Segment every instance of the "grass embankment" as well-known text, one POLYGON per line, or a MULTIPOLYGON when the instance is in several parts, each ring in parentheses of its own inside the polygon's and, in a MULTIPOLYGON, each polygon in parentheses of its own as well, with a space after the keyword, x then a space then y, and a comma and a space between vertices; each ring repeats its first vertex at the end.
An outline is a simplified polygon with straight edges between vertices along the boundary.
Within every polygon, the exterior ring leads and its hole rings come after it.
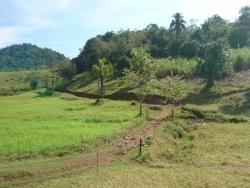
POLYGON ((63 155, 68 152, 78 151, 82 152, 91 150, 104 143, 108 143, 112 141, 112 135, 119 135, 137 122, 142 121, 137 115, 138 111, 137 106, 132 106, 129 102, 111 101, 105 100, 104 104, 94 106, 94 100, 84 99, 79 98, 69 95, 64 95, 60 94, 56 95, 41 94, 30 92, 24 94, 8 97, 0 97, 0 141, 0 158, 12 159, 16 159, 18 155, 22 158, 27 158, 38 155, 48 156, 52 154, 59 155, 63 155))
MULTIPOLYGON (((202 91, 191 94, 184 99, 186 103, 185 108, 190 111, 191 110, 195 111, 200 112, 206 115, 206 118, 211 119, 218 122, 231 119, 242 121, 250 121, 249 115, 250 115, 250 72, 245 70, 244 72, 238 73, 231 77, 220 81, 216 82, 215 86, 208 91, 202 91)), ((199 115, 203 116, 202 114, 199 115)))
MULTIPOLYGON (((170 94, 165 92, 167 91, 162 91, 162 86, 163 85, 159 84, 160 80, 165 79, 170 76, 179 76, 182 83, 178 83, 185 89, 185 93, 192 93, 198 91, 204 87, 204 81, 198 78, 200 77, 198 69, 199 61, 198 59, 172 58, 164 58, 162 59, 154 59, 154 63, 156 72, 156 78, 150 83, 148 83, 148 87, 149 93, 154 94, 159 94, 167 96, 170 94)), ((250 48, 242 48, 233 50, 229 62, 224 70, 229 79, 234 76, 235 73, 244 71, 250 68, 250 48)), ((70 85, 67 89, 80 92, 85 92, 91 94, 98 94, 98 80, 90 72, 86 72, 75 76, 70 85)), ((117 92, 136 92, 138 88, 132 88, 128 83, 128 78, 120 76, 119 77, 113 76, 115 77, 110 78, 105 81, 105 91, 106 95, 108 95, 117 92)), ((218 81, 219 85, 222 81, 218 81)))

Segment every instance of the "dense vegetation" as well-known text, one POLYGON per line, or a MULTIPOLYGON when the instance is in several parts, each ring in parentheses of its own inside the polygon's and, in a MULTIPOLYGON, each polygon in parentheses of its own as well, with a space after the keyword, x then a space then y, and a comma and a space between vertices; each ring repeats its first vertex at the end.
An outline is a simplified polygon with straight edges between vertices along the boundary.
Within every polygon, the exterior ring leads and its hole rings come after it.
POLYGON ((229 75, 235 71, 235 72, 249 68, 249 63, 250 31, 250 7, 246 6, 241 9, 239 18, 234 22, 231 23, 217 15, 212 16, 199 26, 194 24, 187 24, 180 12, 173 15, 173 19, 169 28, 161 27, 155 24, 148 25, 145 29, 132 31, 128 30, 122 30, 118 32, 108 32, 103 35, 99 35, 88 40, 85 45, 81 50, 79 55, 75 58, 71 60, 76 67, 77 73, 91 71, 93 66, 98 63, 98 59, 105 58, 113 65, 114 72, 114 76, 122 74, 125 68, 129 68, 133 58, 133 49, 138 48, 142 48, 154 59, 158 71, 156 71, 157 78, 162 78, 172 74, 186 77, 195 76, 206 78, 209 86, 213 86, 213 80, 229 75), (217 55, 213 52, 220 51, 217 55), (217 62, 213 61, 218 58, 217 62))
POLYGON ((28 44, 23 44, 21 45, 14 45, 4 48, 0 50, 0 71, 26 70, 37 69, 44 69, 55 66, 56 65, 66 60, 65 56, 59 53, 47 48, 42 49, 34 45, 28 44))

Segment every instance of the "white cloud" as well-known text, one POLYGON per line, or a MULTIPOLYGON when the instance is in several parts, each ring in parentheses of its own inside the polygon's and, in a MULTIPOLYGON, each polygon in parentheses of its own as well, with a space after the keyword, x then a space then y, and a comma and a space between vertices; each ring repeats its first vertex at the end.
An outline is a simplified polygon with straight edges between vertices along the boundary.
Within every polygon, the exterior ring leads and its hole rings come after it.
POLYGON ((73 0, 51 0, 54 1, 55 4, 60 6, 61 8, 66 9, 70 8, 70 4, 71 6, 73 2, 73 0))
POLYGON ((44 15, 52 11, 64 11, 70 8, 70 7, 73 3, 75 0, 36 0, 14 0, 16 5, 20 7, 23 11, 29 14, 37 14, 44 15))
POLYGON ((206 19, 216 14, 217 14, 226 19, 230 21, 234 21, 238 16, 238 13, 241 7, 250 4, 250 0, 235 0, 230 1, 226 0, 211 0, 207 1, 195 0, 181 0, 185 8, 183 9, 183 13, 187 19, 193 19, 191 18, 199 19, 200 22, 202 22, 206 19))
POLYGON ((19 29, 16 27, 0 27, 0 48, 4 47, 5 46, 10 44, 15 43, 20 39, 19 33, 19 29))
POLYGON ((83 13, 83 23, 95 30, 107 29, 112 30, 118 30, 121 28, 125 29, 128 28, 132 29, 136 28, 139 29, 145 26, 150 23, 156 23, 163 26, 169 26, 172 16, 176 12, 180 12, 184 14, 184 19, 188 22, 192 19, 198 19, 200 24, 201 22, 215 14, 219 14, 224 18, 233 21, 238 17, 238 11, 242 6, 250 4, 250 0, 239 0, 235 1, 221 0, 208 0, 204 1, 198 0, 179 0, 175 1, 165 0, 130 0, 122 1, 107 0, 103 1, 97 1, 99 2, 93 9, 87 10, 83 13))
POLYGON ((138 29, 144 27, 150 23, 156 23, 163 24, 164 26, 168 25, 169 21, 171 18, 174 12, 178 11, 177 7, 181 7, 178 2, 159 0, 149 1, 141 0, 132 0, 120 1, 106 0, 96 5, 95 9, 88 10, 84 12, 82 17, 84 23, 88 23, 89 26, 95 29, 104 28, 112 28, 116 30, 122 28, 124 29, 129 28, 133 29, 137 28, 138 29), (173 10, 170 12, 166 10, 173 10))
POLYGON ((0 26, 0 48, 7 45, 11 45, 12 44, 21 42, 23 40, 23 36, 33 32, 36 30, 48 27, 53 24, 52 23, 52 22, 48 20, 37 18, 31 18, 23 22, 23 24, 14 25, 10 26, 0 26))
POLYGON ((30 18, 24 21, 23 23, 24 27, 28 29, 29 30, 33 31, 34 30, 45 28, 52 26, 54 24, 55 24, 52 20, 46 19, 45 18, 33 17, 34 18, 30 18))
MULTIPOLYGON (((68 9, 73 0, 50 0, 50 2, 48 5, 48 1, 34 0, 13 0, 15 6, 12 10, 18 9, 20 11, 17 16, 19 16, 15 23, 16 24, 0 25, 0 47, 17 43, 25 41, 29 35, 33 32, 41 29, 48 28, 53 26, 57 26, 57 24, 54 20, 49 18, 49 12, 53 12, 53 10, 64 10, 68 9)), ((9 14, 15 14, 15 12, 9 12, 9 14)))

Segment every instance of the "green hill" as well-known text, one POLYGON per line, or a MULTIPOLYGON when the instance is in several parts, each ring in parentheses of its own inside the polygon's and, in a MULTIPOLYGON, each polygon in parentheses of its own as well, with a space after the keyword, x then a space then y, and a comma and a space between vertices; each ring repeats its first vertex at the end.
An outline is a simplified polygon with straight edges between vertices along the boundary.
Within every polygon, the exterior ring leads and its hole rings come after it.
POLYGON ((28 70, 46 68, 60 63, 66 59, 64 55, 47 48, 40 48, 35 45, 29 44, 22 44, 18 45, 14 45, 1 49, 0 50, 0 71, 4 71, 23 70, 28 70))

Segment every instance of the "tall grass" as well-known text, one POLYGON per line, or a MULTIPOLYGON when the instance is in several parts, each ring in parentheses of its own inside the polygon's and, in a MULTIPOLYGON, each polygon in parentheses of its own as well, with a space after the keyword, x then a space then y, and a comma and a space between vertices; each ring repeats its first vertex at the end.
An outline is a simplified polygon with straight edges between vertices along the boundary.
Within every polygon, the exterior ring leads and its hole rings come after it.
POLYGON ((177 75, 185 77, 190 77, 194 76, 196 68, 198 64, 198 61, 194 59, 190 59, 190 60, 183 58, 174 58, 176 59, 170 58, 165 58, 163 59, 157 59, 155 60, 156 64, 156 69, 157 69, 156 73, 156 77, 159 79, 164 78, 168 76, 175 75, 173 76, 177 75))
POLYGON ((93 105, 93 101, 88 99, 74 98, 67 100, 68 96, 64 97, 58 96, 45 96, 30 92, 24 94, 8 97, 0 97, 0 158, 10 157, 19 155, 24 156, 33 156, 38 154, 42 155, 55 154, 59 151, 78 151, 80 144, 86 145, 111 136, 115 133, 120 133, 139 120, 137 116, 137 107, 129 105, 129 102, 111 101, 106 101, 103 105, 95 106, 93 105))
MULTIPOLYGON (((178 58, 172 59, 174 58, 166 58, 162 59, 155 59, 156 65, 156 77, 159 79, 164 78, 171 75, 175 75, 182 76, 186 78, 190 77, 195 76, 197 68, 197 66, 199 63, 196 59, 192 59, 178 58)), ((238 72, 243 70, 250 69, 250 48, 243 48, 239 49, 234 49, 232 52, 230 59, 230 64, 226 67, 225 68, 226 73, 230 73, 233 71, 238 72)))
POLYGON ((250 48, 240 48, 242 49, 237 49, 233 50, 231 57, 231 61, 234 69, 234 71, 238 72, 243 70, 250 69, 250 48))

